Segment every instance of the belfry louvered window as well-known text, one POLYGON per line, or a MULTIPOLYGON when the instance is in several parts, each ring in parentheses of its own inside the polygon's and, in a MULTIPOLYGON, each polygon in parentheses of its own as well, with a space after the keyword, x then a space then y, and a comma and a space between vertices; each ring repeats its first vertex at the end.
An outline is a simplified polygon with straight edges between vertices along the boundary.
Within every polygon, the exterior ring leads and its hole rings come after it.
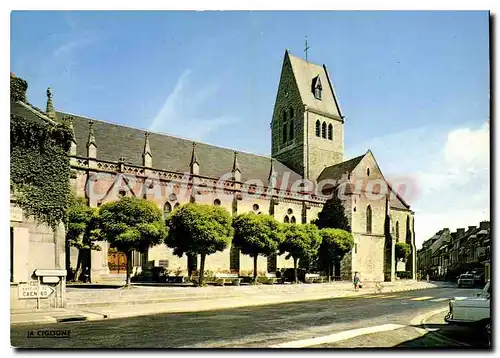
POLYGON ((329 140, 333 140, 333 128, 332 124, 329 124, 328 127, 328 138, 329 140))
POLYGON ((326 129, 327 127, 325 122, 322 123, 321 134, 322 138, 326 138, 326 129))
POLYGON ((319 137, 320 137, 320 122, 318 119, 316 122, 316 136, 319 137))

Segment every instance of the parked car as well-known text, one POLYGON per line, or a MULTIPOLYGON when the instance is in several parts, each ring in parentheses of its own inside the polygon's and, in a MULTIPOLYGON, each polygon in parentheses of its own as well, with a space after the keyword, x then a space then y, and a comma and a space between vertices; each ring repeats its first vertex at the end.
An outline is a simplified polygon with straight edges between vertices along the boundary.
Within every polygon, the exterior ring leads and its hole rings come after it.
POLYGON ((444 319, 447 323, 457 325, 464 325, 475 326, 485 330, 485 333, 491 342, 491 320, 490 315, 491 281, 488 281, 482 291, 475 296, 471 297, 456 297, 449 302, 449 311, 444 319))
POLYGON ((457 284, 458 282, 458 287, 473 287, 475 284, 474 274, 461 274, 458 279, 457 284))

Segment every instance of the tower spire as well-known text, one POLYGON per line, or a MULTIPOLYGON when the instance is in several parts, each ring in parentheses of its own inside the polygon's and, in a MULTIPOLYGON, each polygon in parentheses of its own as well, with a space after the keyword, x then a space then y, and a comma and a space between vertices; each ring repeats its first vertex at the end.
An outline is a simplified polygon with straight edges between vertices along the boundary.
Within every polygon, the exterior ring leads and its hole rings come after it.
POLYGON ((236 151, 234 151, 234 155, 233 166, 232 171, 235 172, 237 170, 241 172, 240 168, 239 167, 238 156, 238 152, 236 151))
POLYGON ((191 159, 190 166, 194 166, 192 165, 196 164, 200 165, 199 164, 196 152, 196 142, 193 142, 192 145, 192 154, 191 159))
POLYGON ((54 120, 57 120, 57 116, 53 106, 52 99, 52 91, 50 87, 48 87, 46 92, 47 94, 47 101, 46 112, 48 117, 54 120))
POLYGON ((151 167, 152 165, 152 155, 149 140, 149 132, 145 132, 145 141, 143 153, 143 165, 147 167, 151 167))

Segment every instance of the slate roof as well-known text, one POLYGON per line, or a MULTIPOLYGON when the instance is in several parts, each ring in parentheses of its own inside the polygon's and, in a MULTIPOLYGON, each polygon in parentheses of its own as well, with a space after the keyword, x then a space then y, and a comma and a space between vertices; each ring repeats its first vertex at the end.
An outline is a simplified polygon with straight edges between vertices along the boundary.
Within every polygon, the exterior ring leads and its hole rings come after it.
MULTIPOLYGON (((97 159, 116 162, 122 155, 125 159, 125 163, 142 166, 146 131, 117 124, 91 119, 95 122, 93 126, 97 147, 97 159)), ((185 173, 189 171, 192 152, 192 140, 185 139, 168 135, 149 132, 149 142, 152 154, 153 168, 185 173)), ((234 156, 234 150, 197 142, 196 149, 197 158, 200 166, 199 175, 208 177, 217 178, 232 171, 234 156)), ((243 182, 252 179, 259 179, 267 186, 272 158, 238 151, 238 161, 241 172, 241 178, 243 182)), ((58 112, 58 117, 72 116, 77 145, 77 156, 86 157, 87 153, 86 145, 88 138, 90 118, 71 114, 58 112)), ((281 186, 281 179, 284 173, 289 172, 289 187, 297 180, 302 179, 300 175, 281 163, 275 160, 274 165, 275 170, 278 174, 277 186, 281 186)))
POLYGON ((364 155, 359 156, 332 166, 327 167, 322 171, 317 180, 319 182, 323 180, 330 179, 337 180, 341 179, 342 175, 347 172, 352 172, 366 154, 362 154, 364 155))
POLYGON ((21 102, 10 102, 10 113, 14 115, 18 115, 28 119, 33 119, 37 121, 42 121, 54 124, 56 123, 50 119, 45 114, 35 107, 32 107, 31 105, 21 102))
POLYGON ((298 88, 304 105, 306 105, 310 108, 323 112, 336 115, 342 118, 342 113, 337 101, 334 88, 330 80, 326 66, 315 64, 293 55, 287 51, 298 88), (322 99, 320 100, 316 99, 312 90, 312 82, 318 75, 322 86, 322 99))

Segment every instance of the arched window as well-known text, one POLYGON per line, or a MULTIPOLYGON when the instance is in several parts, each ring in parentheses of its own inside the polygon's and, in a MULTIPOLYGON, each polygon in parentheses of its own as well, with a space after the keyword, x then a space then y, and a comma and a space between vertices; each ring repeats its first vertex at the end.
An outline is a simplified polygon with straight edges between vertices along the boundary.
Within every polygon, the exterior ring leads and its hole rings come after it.
POLYGON ((367 171, 367 176, 371 175, 370 174, 370 170, 368 167, 367 169, 366 173, 367 171))
POLYGON ((165 219, 172 210, 172 207, 170 203, 168 202, 166 202, 164 206, 164 211, 163 209, 164 217, 165 219))
POLYGON ((318 119, 316 122, 316 136, 319 137, 320 137, 320 122, 318 119))
POLYGON ((294 120, 292 120, 294 119, 290 120, 289 129, 289 139, 292 140, 294 139, 294 120))
POLYGON ((282 121, 283 123, 287 121, 286 111, 284 109, 282 112, 282 121))
POLYGON ((177 203, 174 205, 174 210, 178 208, 180 205, 181 204, 177 203))
POLYGON ((284 223, 289 223, 289 221, 290 223, 289 218, 287 214, 284 219, 284 223))
POLYGON ((328 138, 329 140, 333 140, 333 128, 332 124, 329 124, 328 127, 328 138))
POLYGON ((326 138, 326 124, 324 121, 322 124, 322 129, 321 127, 322 131, 321 131, 322 133, 321 134, 322 138, 326 138))
POLYGON ((396 239, 398 243, 399 241, 399 221, 397 221, 395 227, 396 235, 396 239))
POLYGON ((283 124, 282 135, 282 142, 283 144, 287 142, 287 124, 285 123, 283 124))
POLYGON ((294 216, 292 216, 290 222, 291 223, 296 223, 296 220, 294 216))
POLYGON ((366 211, 366 231, 367 233, 371 233, 372 231, 372 210, 370 205, 368 205, 366 211))
POLYGON ((289 118, 292 119, 294 118, 294 112, 293 107, 290 107, 289 110, 289 118))

